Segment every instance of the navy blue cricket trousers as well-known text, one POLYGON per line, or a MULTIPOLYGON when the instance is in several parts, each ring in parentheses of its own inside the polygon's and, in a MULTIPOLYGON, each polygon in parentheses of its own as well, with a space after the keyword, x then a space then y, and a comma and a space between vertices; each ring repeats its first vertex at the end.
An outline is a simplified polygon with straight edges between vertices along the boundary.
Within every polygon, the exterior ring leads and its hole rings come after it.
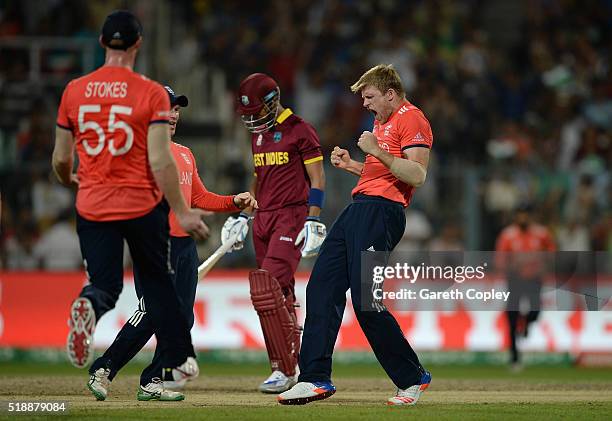
POLYGON ((168 214, 170 206, 163 200, 145 216, 128 220, 100 222, 88 220, 77 214, 77 228, 81 249, 90 283, 82 289, 80 296, 91 300, 97 320, 114 307, 123 287, 123 261, 124 239, 127 241, 134 264, 134 271, 139 273, 143 280, 140 286, 141 293, 147 304, 147 312, 151 320, 151 326, 158 339, 163 366, 169 368, 181 365, 188 356, 195 356, 187 320, 181 312, 181 308, 172 279, 169 251, 170 247, 168 214))
MULTIPOLYGON (((148 307, 143 298, 142 291, 143 284, 147 281, 143 274, 135 268, 134 273, 135 286, 139 301, 138 308, 122 328, 111 345, 102 356, 95 361, 90 369, 91 374, 101 367, 110 369, 110 381, 114 378, 120 369, 124 367, 146 344, 153 335, 154 331, 148 307)), ((181 312, 187 321, 190 330, 194 323, 193 309, 198 279, 197 272, 199 261, 195 241, 190 237, 177 237, 171 236, 171 264, 174 272, 172 279, 179 300, 181 312)), ((162 356, 158 344, 151 364, 145 368, 141 375, 141 385, 147 385, 153 378, 162 376, 162 356)))
POLYGON ((346 208, 335 222, 322 246, 307 286, 306 303, 306 317, 299 361, 300 373, 299 382, 331 381, 332 355, 346 303, 346 292, 350 287, 353 306, 357 319, 379 362, 397 387, 403 389, 418 383, 424 371, 416 354, 409 344, 395 318, 387 311, 363 311, 361 305, 361 252, 373 247, 375 251, 391 251, 402 237, 405 227, 404 209, 401 204, 379 197, 356 195, 353 203, 346 208))

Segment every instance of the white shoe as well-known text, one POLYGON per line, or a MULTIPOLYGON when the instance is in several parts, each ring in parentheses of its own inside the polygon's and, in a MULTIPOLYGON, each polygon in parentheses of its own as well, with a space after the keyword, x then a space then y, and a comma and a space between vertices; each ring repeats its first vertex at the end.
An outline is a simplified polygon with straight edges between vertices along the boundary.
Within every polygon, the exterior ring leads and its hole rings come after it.
POLYGON ((427 389, 431 381, 431 374, 426 371, 422 376, 419 384, 413 385, 406 389, 398 389, 395 396, 388 399, 387 405, 416 405, 423 391, 427 389))
POLYGON ((179 390, 183 389, 188 381, 192 381, 199 376, 199 367, 194 357, 188 357, 186 361, 182 365, 171 370, 171 375, 166 374, 164 377, 164 388, 172 390, 179 390))
POLYGON ((308 382, 299 382, 290 389, 278 395, 277 399, 280 404, 287 405, 302 405, 317 400, 325 399, 333 395, 336 391, 335 386, 330 382, 316 382, 312 383, 308 382))
POLYGON ((292 388, 297 382, 297 376, 286 376, 282 371, 276 370, 263 382, 259 385, 258 390, 263 393, 278 393, 286 391, 292 388))
POLYGON ((163 381, 159 378, 154 378, 150 383, 145 386, 140 385, 137 397, 138 401, 149 401, 153 400, 160 401, 181 401, 185 399, 185 395, 179 392, 172 391, 165 389, 163 381))
POLYGON ((92 394, 96 397, 97 400, 102 401, 106 399, 110 385, 110 381, 108 377, 110 374, 110 369, 100 368, 91 375, 87 385, 92 394))

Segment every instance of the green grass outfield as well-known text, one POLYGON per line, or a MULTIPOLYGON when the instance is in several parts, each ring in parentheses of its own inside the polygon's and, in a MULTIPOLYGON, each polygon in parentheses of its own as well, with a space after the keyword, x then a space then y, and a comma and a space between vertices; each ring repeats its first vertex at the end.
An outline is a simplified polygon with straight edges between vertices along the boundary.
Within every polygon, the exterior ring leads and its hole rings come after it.
MULTIPOLYGON (((69 414, 56 417, 92 420, 122 419, 145 420, 247 419, 260 420, 381 420, 414 417, 421 419, 587 419, 612 419, 612 368, 576 368, 569 366, 529 366, 520 373, 511 373, 504 366, 487 366, 433 365, 427 366, 433 376, 432 384, 416 407, 387 407, 383 402, 394 391, 393 386, 377 364, 335 364, 333 377, 339 392, 328 400, 297 407, 284 407, 276 404, 274 396, 260 394, 254 391, 256 385, 268 372, 267 365, 258 363, 201 363, 202 376, 186 390, 187 400, 178 403, 138 402, 134 398, 142 364, 129 364, 114 382, 108 399, 104 402, 96 402, 85 388, 87 373, 65 364, 1 362, 0 367, 0 402, 15 400, 67 400, 70 405, 69 414)), ((0 411, 0 419, 44 419, 29 415, 15 416, 0 411)))
MULTIPOLYGON (((476 380, 480 379, 535 382, 548 382, 557 383, 567 381, 579 381, 594 382, 612 385, 612 368, 582 368, 570 366, 555 366, 545 365, 527 366, 522 372, 512 374, 506 366, 497 366, 483 365, 479 366, 453 365, 431 365, 426 368, 431 371, 434 379, 476 380)), ((86 370, 77 369, 66 363, 47 364, 28 362, 0 362, 0 375, 10 377, 36 375, 83 376, 86 370)), ((258 376, 269 372, 269 366, 265 363, 211 363, 201 362, 200 370, 202 375, 214 377, 233 376, 258 376)), ((332 377, 363 378, 386 378, 386 374, 378 364, 334 364, 332 377)), ((139 375, 145 365, 138 363, 130 363, 123 369, 119 375, 139 375)))

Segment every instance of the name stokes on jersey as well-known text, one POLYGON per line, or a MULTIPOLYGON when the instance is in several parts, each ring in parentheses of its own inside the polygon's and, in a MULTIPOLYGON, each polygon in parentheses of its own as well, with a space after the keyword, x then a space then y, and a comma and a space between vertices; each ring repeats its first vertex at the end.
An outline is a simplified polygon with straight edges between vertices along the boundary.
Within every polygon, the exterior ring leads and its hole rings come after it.
POLYGON ((107 98, 124 98, 127 96, 128 86, 128 82, 112 81, 93 81, 87 83, 85 91, 85 97, 88 98, 92 97, 107 98))
POLYGON ((274 152, 267 152, 257 153, 253 154, 254 162, 254 167, 277 165, 283 165, 289 163, 289 152, 279 151, 274 152))

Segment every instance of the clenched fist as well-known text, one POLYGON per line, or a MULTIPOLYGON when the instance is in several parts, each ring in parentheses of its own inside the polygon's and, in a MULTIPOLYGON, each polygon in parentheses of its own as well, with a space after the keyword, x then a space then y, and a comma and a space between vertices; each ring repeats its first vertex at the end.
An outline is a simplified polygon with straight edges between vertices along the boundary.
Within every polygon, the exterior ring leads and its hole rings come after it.
POLYGON ((330 159, 332 164, 333 165, 338 168, 343 169, 347 168, 351 160, 350 154, 349 154, 348 150, 340 148, 341 147, 336 146, 331 153, 330 159))
POLYGON ((368 131, 364 131, 361 135, 357 143, 358 146, 364 153, 369 154, 376 156, 376 153, 381 150, 378 145, 378 141, 375 135, 368 131))

